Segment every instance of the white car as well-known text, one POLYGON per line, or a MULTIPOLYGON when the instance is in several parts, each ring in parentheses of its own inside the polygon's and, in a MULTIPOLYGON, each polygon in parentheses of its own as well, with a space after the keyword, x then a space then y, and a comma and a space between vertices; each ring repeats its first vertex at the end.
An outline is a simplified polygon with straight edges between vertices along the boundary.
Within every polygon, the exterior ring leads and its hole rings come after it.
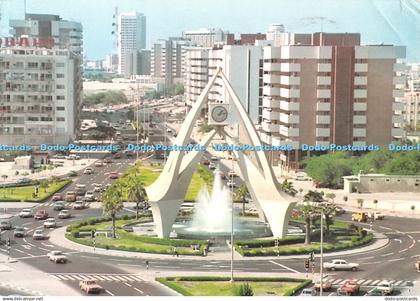
POLYGON ((323 264, 323 267, 328 270, 350 270, 355 271, 359 269, 359 264, 355 263, 349 263, 346 261, 341 259, 337 259, 335 260, 330 261, 332 262, 327 262, 323 264))
POLYGON ((388 281, 384 280, 377 285, 376 289, 384 294, 392 294, 392 293, 394 289, 393 284, 388 281))
POLYGON ((85 195, 85 200, 88 201, 94 201, 95 197, 94 192, 92 191, 87 191, 85 195))
POLYGON ((73 205, 73 209, 84 209, 85 207, 85 203, 82 201, 76 201, 73 205))
POLYGON ((93 173, 93 169, 88 167, 88 169, 87 167, 84 171, 84 174, 91 175, 93 173))
POLYGON ((316 290, 312 288, 304 288, 301 293, 300 296, 316 296, 317 294, 316 290))
POLYGON ((380 212, 376 211, 377 212, 370 212, 369 211, 368 216, 370 219, 381 220, 385 218, 385 215, 380 212))
POLYGON ((31 209, 22 209, 22 211, 17 215, 21 218, 28 218, 33 217, 33 213, 31 209))
POLYGON ((209 165, 209 169, 214 170, 212 169, 216 169, 216 165, 214 163, 210 163, 209 165))
POLYGON ((49 218, 46 220, 45 221, 43 225, 44 225, 44 228, 55 228, 56 226, 56 222, 54 218, 49 218))
POLYGON ((45 235, 43 230, 39 229, 37 231, 36 229, 33 235, 33 239, 36 240, 42 240, 47 238, 46 235, 45 235))
POLYGON ((58 218, 62 219, 66 219, 71 217, 71 215, 69 211, 70 210, 61 210, 58 215, 58 218))
POLYGON ((102 184, 98 184, 94 185, 94 192, 102 192, 103 188, 102 184))
POLYGON ((52 251, 47 254, 47 255, 50 261, 53 261, 55 263, 66 263, 68 260, 66 256, 60 251, 52 251))

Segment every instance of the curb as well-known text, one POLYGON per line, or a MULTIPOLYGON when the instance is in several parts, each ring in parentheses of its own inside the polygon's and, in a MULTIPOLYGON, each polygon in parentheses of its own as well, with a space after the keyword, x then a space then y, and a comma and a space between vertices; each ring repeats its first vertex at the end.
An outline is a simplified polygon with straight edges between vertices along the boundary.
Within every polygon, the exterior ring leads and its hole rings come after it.
POLYGON ((13 289, 28 293, 31 295, 42 296, 44 296, 45 295, 41 292, 28 289, 18 286, 7 283, 0 283, 0 286, 7 288, 13 289))

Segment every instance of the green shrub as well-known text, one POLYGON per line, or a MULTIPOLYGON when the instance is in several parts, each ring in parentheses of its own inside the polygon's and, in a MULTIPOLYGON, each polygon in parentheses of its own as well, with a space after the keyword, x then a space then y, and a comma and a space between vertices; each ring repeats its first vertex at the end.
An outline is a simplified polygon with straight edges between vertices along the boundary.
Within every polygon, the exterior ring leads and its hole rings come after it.
POLYGON ((253 296, 254 294, 252 288, 249 284, 250 283, 243 283, 245 284, 240 284, 239 287, 236 288, 235 296, 253 296))
POLYGON ((79 230, 75 229, 71 231, 71 236, 75 238, 79 238, 79 230))

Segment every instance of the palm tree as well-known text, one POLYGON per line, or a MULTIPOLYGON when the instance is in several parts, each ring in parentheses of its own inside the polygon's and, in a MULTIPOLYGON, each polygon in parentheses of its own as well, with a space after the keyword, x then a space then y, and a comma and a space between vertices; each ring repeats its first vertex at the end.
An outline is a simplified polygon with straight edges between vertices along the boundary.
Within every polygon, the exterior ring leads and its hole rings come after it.
POLYGON ((3 173, 2 177, 4 180, 5 182, 8 177, 8 175, 4 174, 3 173))
POLYGON ((375 210, 377 210, 377 207, 378 201, 376 198, 373 202, 375 206, 375 210))
POLYGON ((140 218, 139 217, 139 205, 140 203, 145 201, 147 197, 144 185, 140 180, 140 178, 134 175, 131 175, 128 179, 127 183, 128 187, 127 196, 129 202, 135 202, 136 204, 136 219, 140 218))
POLYGON ((415 205, 413 205, 409 208, 412 210, 412 214, 414 214, 415 209, 415 205))
POLYGON ((242 214, 244 215, 245 213, 245 209, 246 199, 249 195, 249 192, 246 185, 245 184, 241 184, 239 188, 237 190, 235 195, 235 199, 237 200, 241 200, 242 202, 242 214))
POLYGON ((328 193, 324 196, 328 199, 330 199, 334 204, 334 200, 336 196, 334 193, 328 193))
POLYGON ((301 205, 298 206, 298 210, 299 214, 303 219, 305 223, 305 227, 306 231, 305 236, 305 244, 310 244, 311 242, 311 222, 312 224, 313 215, 316 211, 316 207, 314 206, 309 202, 304 200, 301 205))
POLYGON ((324 216, 320 218, 324 218, 326 226, 326 235, 329 235, 330 233, 330 225, 332 225, 334 221, 333 218, 336 211, 336 205, 332 203, 326 202, 325 202, 321 204, 324 216))
POLYGON ((123 203, 121 197, 122 193, 121 192, 121 188, 114 184, 104 191, 101 198, 102 200, 102 206, 103 212, 104 214, 108 214, 111 216, 112 222, 112 237, 116 239, 116 235, 115 224, 116 215, 123 207, 123 203))
POLYGON ((43 188, 44 192, 46 192, 46 188, 47 189, 49 185, 47 180, 44 180, 40 181, 40 187, 43 188))
POLYGON ((364 200, 361 198, 359 198, 356 200, 358 205, 360 209, 363 207, 364 200))
POLYGON ((297 190, 294 187, 292 182, 289 182, 286 178, 282 183, 280 187, 283 191, 292 196, 295 196, 297 194, 297 190))

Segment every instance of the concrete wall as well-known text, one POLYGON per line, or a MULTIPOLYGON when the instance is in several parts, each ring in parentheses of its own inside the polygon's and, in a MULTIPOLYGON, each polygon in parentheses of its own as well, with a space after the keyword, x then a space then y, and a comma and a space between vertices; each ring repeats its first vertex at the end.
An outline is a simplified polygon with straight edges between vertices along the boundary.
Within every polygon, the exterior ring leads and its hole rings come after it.
POLYGON ((369 193, 380 192, 420 192, 420 176, 398 176, 376 175, 361 175, 358 180, 354 180, 344 179, 344 188, 345 192, 349 193, 354 192, 369 193))

